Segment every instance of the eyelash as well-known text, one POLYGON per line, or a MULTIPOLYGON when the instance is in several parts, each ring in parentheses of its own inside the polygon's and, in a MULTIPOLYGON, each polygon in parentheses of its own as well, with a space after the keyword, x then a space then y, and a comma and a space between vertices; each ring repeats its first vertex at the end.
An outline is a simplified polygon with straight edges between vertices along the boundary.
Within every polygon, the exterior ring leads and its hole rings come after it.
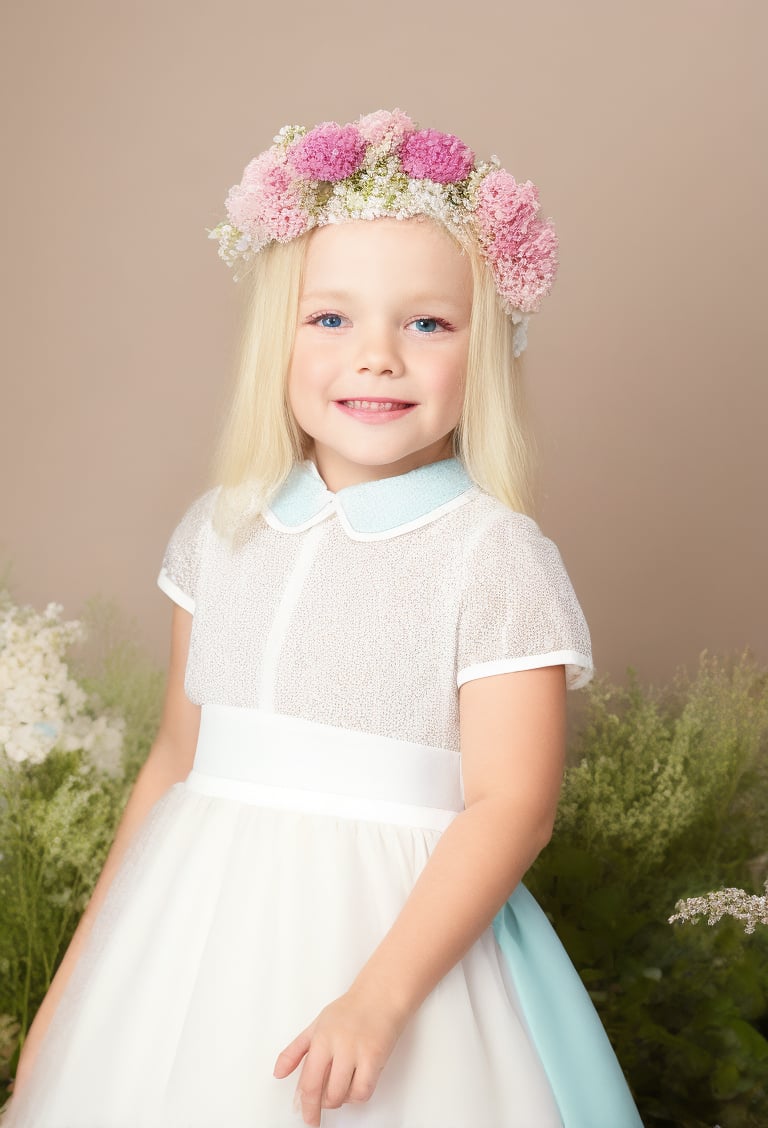
MULTIPOLYGON (((445 330, 450 331, 454 329, 453 325, 445 319, 433 316, 424 316, 413 318, 409 325, 414 321, 419 321, 423 320, 434 321, 445 330)), ((314 315, 308 319, 307 324, 316 324, 324 318, 329 317, 340 317, 344 316, 331 311, 321 313, 314 315)), ((435 335, 429 333, 420 334, 424 336, 435 335)), ((331 327, 322 327, 326 329, 331 327)))

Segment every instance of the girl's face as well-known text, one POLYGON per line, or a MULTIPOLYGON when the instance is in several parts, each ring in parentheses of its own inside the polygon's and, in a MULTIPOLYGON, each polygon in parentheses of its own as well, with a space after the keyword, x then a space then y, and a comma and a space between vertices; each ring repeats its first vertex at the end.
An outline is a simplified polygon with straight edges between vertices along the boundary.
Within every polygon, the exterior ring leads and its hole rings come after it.
POLYGON ((452 435, 462 410, 469 341, 472 282, 471 264, 446 232, 431 221, 384 218, 331 224, 315 229, 309 240, 294 344, 288 373, 288 399, 298 425, 313 439, 311 453, 328 488, 335 492, 351 484, 405 473, 422 465, 452 456, 452 435), (396 411, 368 407, 372 399, 413 405, 396 411), (343 406, 346 401, 369 401, 366 405, 343 406))

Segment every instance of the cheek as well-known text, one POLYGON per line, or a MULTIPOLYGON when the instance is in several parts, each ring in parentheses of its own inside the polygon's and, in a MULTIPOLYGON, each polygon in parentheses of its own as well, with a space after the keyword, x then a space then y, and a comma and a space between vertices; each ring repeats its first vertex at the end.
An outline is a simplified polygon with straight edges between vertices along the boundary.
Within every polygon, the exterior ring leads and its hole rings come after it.
POLYGON ((449 415, 453 425, 458 423, 463 410, 464 400, 464 387, 463 382, 457 382, 453 389, 453 393, 449 400, 450 406, 449 411, 449 415))
POLYGON ((309 393, 314 389, 320 389, 326 381, 331 367, 323 356, 323 352, 298 342, 294 349, 292 358, 289 368, 289 389, 291 385, 297 392, 302 389, 309 393))
POLYGON ((296 408, 296 396, 299 380, 297 361, 295 353, 289 364, 286 383, 286 394, 288 402, 295 414, 296 408))
POLYGON ((314 383, 312 358, 309 350, 296 346, 293 352, 288 373, 288 392, 289 400, 295 411, 297 405, 300 407, 305 403, 314 383))
POLYGON ((300 350, 295 349, 289 366, 287 382, 287 397, 290 408, 297 422, 303 427, 309 422, 308 413, 308 408, 311 408, 311 400, 307 378, 307 358, 303 357, 300 350))
POLYGON ((463 405, 466 376, 466 361, 461 357, 454 357, 439 367, 435 374, 435 388, 444 404, 447 414, 460 414, 463 405))
POLYGON ((310 434, 327 418, 326 414, 330 409, 327 401, 331 396, 333 370, 316 348, 295 346, 288 371, 287 386, 287 397, 290 408, 297 423, 310 434))

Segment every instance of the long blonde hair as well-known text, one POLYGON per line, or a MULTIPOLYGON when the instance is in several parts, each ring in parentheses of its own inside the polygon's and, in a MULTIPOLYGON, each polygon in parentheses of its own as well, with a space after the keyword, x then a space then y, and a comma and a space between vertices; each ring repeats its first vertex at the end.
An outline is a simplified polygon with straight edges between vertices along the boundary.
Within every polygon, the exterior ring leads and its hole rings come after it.
MULTIPOLYGON (((307 457, 308 439, 294 418, 288 400, 287 381, 310 231, 285 244, 272 243, 256 256, 246 282, 248 289, 242 328, 238 369, 230 405, 219 429, 210 475, 212 484, 221 486, 213 516, 214 527, 223 537, 232 538, 243 518, 264 509, 296 463, 307 457)), ((471 260, 473 283, 469 346, 463 410, 453 436, 453 450, 475 483, 516 511, 531 514, 533 449, 522 394, 522 363, 513 353, 513 323, 504 311, 488 266, 472 236, 445 228, 471 260)))

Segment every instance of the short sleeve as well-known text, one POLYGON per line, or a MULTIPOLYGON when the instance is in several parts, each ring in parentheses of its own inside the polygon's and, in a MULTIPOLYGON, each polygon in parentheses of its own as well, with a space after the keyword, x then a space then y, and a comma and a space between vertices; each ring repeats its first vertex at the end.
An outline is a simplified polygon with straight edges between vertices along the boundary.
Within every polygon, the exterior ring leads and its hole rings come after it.
POLYGON ((457 640, 457 687, 471 680, 495 674, 561 664, 565 666, 567 688, 577 689, 589 682, 594 673, 589 629, 556 544, 543 534, 533 519, 511 511, 498 515, 480 535, 470 555, 470 567, 462 597, 457 640))
POLYGON ((165 550, 157 582, 160 589, 185 610, 194 613, 204 531, 209 519, 214 490, 209 490, 191 504, 172 533, 165 550))

